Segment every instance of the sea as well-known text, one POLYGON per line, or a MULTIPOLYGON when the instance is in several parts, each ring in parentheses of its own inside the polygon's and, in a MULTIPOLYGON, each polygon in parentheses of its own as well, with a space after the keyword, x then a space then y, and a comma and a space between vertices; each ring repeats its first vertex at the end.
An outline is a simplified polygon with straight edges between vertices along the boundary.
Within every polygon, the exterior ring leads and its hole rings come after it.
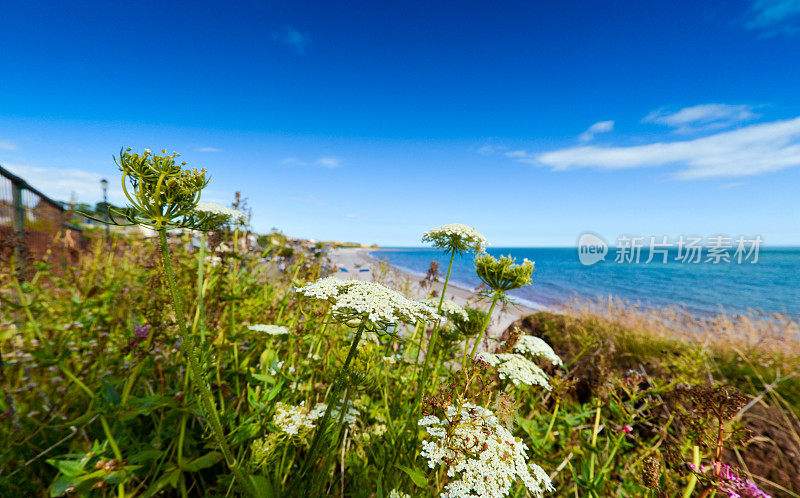
MULTIPOLYGON (((616 298, 633 305, 652 307, 680 306, 690 313, 699 316, 706 316, 722 312, 731 313, 782 314, 800 320, 800 248, 760 248, 756 260, 753 254, 739 262, 732 252, 727 262, 723 259, 690 258, 673 250, 655 253, 650 261, 648 249, 644 248, 636 261, 631 254, 608 253, 605 259, 588 265, 582 263, 577 248, 511 248, 493 247, 486 251, 495 256, 508 254, 520 261, 526 258, 536 263, 531 285, 508 293, 517 301, 536 309, 551 309, 572 299, 589 300, 616 298)), ((446 272, 450 257, 433 248, 384 248, 369 253, 372 257, 385 260, 392 266, 416 275, 424 275, 432 261, 438 261, 441 275, 446 272)), ((480 285, 472 256, 455 256, 450 283, 471 290, 480 285)))

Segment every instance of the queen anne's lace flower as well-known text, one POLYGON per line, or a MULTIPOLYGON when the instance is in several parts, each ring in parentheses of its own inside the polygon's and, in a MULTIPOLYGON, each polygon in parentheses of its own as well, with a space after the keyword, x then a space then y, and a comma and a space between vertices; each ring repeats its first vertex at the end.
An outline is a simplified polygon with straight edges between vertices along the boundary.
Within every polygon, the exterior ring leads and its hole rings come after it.
POLYGON ((331 304, 334 315, 341 321, 347 321, 355 319, 365 319, 370 322, 385 325, 401 322, 434 321, 440 319, 433 308, 423 303, 408 299, 399 293, 377 283, 355 280, 341 280, 334 277, 327 277, 297 289, 297 292, 309 297, 327 301, 331 304))
POLYGON ((487 239, 475 229, 466 225, 456 223, 441 226, 433 228, 425 232, 422 238, 422 242, 430 242, 436 247, 444 250, 448 252, 462 253, 467 251, 482 252, 485 246, 488 245, 487 239))
POLYGON ((248 329, 252 331, 261 332, 270 335, 278 335, 289 334, 290 332, 288 328, 284 326, 273 325, 269 324, 254 324, 248 326, 248 329))
POLYGON ((412 497, 408 494, 401 491, 395 490, 397 489, 392 489, 387 497, 392 498, 410 498, 412 497))
POLYGON ((247 220, 247 215, 241 211, 223 206, 215 203, 207 202, 199 202, 194 209, 197 211, 213 214, 226 216, 230 218, 234 221, 239 221, 243 222, 247 220))
POLYGON ((538 337, 527 335, 519 337, 518 341, 511 350, 519 353, 542 357, 550 361, 555 365, 562 365, 563 363, 561 359, 545 341, 538 337))
POLYGON ((447 407, 444 420, 430 414, 419 420, 418 424, 424 427, 431 439, 423 441, 421 455, 428 460, 428 466, 432 469, 444 461, 447 474, 451 479, 440 496, 450 498, 475 497, 502 497, 508 494, 514 482, 521 480, 532 495, 539 497, 546 491, 554 491, 549 478, 542 468, 526 461, 528 447, 500 423, 497 417, 489 410, 466 402, 460 412, 452 405, 447 407))
MULTIPOLYGON (((460 317, 464 320, 468 319, 467 314, 463 307, 459 305, 452 300, 448 299, 444 299, 442 302, 441 313, 450 318, 456 316, 460 317)), ((439 302, 440 298, 428 298, 422 302, 438 311, 439 302)))
MULTIPOLYGON (((356 423, 360 414, 359 410, 352 406, 349 402, 343 417, 343 423, 351 427, 355 426, 356 423)), ((310 413, 310 415, 317 419, 323 416, 327 408, 327 403, 318 403, 310 413)), ((341 401, 332 408, 330 416, 332 420, 339 420, 340 412, 341 401)))
POLYGON ((282 432, 293 436, 312 429, 314 426, 314 421, 319 418, 319 414, 315 410, 310 410, 302 404, 295 406, 279 403, 273 421, 278 426, 282 432))
POLYGON ((476 358, 496 367, 500 378, 510 380, 516 385, 522 384, 529 385, 538 385, 548 390, 551 389, 547 376, 538 366, 520 354, 512 353, 496 353, 480 352, 476 358))

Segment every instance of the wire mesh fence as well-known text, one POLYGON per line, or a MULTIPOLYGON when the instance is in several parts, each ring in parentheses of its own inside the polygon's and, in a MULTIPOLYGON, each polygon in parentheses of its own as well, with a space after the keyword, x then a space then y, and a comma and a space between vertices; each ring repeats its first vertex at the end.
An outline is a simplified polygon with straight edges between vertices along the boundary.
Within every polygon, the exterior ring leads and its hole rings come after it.
POLYGON ((0 251, 5 258, 14 254, 18 267, 33 259, 40 259, 49 252, 65 253, 69 239, 76 240, 75 227, 70 227, 66 224, 67 218, 64 207, 31 186, 23 179, 0 166, 0 251), (55 243, 60 237, 64 243, 55 243))

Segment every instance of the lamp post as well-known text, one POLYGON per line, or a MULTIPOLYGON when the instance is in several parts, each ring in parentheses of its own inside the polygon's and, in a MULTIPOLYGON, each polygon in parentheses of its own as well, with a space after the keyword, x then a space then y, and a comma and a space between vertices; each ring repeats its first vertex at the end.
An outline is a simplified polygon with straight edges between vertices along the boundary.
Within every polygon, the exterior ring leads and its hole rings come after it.
MULTIPOLYGON (((108 214, 108 204, 107 199, 108 183, 107 179, 104 178, 100 181, 103 192, 103 196, 104 206, 106 210, 105 215, 107 221, 110 221, 108 214)), ((107 239, 109 236, 109 225, 107 222, 105 229, 107 239)))

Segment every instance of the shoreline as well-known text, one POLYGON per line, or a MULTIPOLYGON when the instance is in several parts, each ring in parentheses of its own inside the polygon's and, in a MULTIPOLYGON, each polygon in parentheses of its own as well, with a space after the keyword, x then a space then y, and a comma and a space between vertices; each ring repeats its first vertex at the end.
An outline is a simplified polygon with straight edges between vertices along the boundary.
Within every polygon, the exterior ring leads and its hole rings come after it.
MULTIPOLYGON (((349 247, 333 249, 329 254, 330 261, 338 268, 333 276, 345 280, 363 280, 372 281, 377 266, 383 261, 370 255, 371 252, 378 252, 382 249, 370 248, 353 248, 349 247)), ((534 313, 550 310, 544 306, 532 305, 518 301, 502 309, 496 308, 493 319, 488 328, 486 338, 497 338, 514 322, 521 318, 534 313)), ((446 298, 450 299, 462 306, 468 305, 473 306, 478 302, 486 303, 487 299, 470 289, 456 283, 451 280, 448 284, 446 298)), ((392 265, 386 262, 388 266, 404 279, 408 279, 412 282, 418 282, 425 275, 392 265)), ((441 293, 443 285, 443 276, 434 283, 434 289, 441 293)), ((420 299, 425 297, 420 295, 410 297, 420 299)), ((421 291, 417 284, 417 289, 421 291)))

